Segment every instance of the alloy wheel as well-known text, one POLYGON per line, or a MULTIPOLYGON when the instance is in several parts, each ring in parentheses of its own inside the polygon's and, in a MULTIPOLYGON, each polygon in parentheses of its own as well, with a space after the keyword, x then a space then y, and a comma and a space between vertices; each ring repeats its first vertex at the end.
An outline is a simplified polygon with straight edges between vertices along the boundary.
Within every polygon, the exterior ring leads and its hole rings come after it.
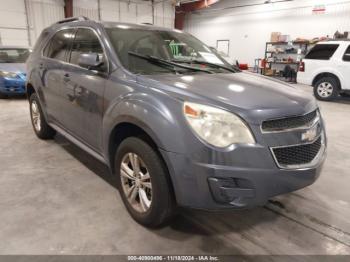
POLYGON ((146 212, 150 209, 152 201, 152 187, 151 178, 147 167, 144 162, 137 154, 133 153, 126 153, 122 159, 120 170, 121 184, 125 195, 129 203, 134 210, 140 213, 146 212))
POLYGON ((34 127, 37 132, 40 132, 41 128, 41 116, 38 104, 37 103, 34 99, 31 104, 31 115, 34 127))
POLYGON ((331 83, 327 82, 322 82, 324 83, 319 84, 317 88, 317 92, 320 97, 327 98, 331 96, 334 90, 333 91, 333 87, 331 83))

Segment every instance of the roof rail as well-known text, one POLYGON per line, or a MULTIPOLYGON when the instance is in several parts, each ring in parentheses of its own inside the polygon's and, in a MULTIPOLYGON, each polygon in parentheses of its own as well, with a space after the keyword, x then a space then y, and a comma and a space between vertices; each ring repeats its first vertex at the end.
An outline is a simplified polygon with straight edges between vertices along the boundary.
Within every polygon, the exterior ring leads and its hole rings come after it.
POLYGON ((55 23, 57 24, 61 24, 75 21, 83 21, 90 20, 90 19, 84 16, 81 16, 77 17, 71 17, 61 20, 55 23))

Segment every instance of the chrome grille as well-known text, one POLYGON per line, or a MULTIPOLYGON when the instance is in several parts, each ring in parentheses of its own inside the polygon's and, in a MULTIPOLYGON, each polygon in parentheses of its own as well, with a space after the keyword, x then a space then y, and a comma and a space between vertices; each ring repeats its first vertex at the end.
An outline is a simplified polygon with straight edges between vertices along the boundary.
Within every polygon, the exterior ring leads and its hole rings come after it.
POLYGON ((311 125, 316 118, 318 114, 317 115, 317 110, 316 110, 302 116, 297 116, 278 119, 268 120, 263 122, 261 127, 263 132, 274 132, 298 128, 305 126, 311 125))

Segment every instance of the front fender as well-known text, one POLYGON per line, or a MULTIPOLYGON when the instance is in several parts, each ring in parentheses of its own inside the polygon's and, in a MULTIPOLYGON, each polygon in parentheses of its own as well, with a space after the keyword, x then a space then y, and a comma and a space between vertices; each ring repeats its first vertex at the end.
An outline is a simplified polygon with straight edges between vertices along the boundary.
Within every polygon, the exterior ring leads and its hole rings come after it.
POLYGON ((164 95, 161 99, 151 94, 141 93, 130 93, 118 102, 109 107, 106 112, 103 122, 103 136, 104 154, 108 157, 109 140, 114 129, 118 124, 125 123, 130 123, 136 125, 144 130, 154 141, 160 149, 173 152, 184 152, 185 144, 183 139, 184 135, 182 126, 183 122, 182 111, 182 102, 164 95))

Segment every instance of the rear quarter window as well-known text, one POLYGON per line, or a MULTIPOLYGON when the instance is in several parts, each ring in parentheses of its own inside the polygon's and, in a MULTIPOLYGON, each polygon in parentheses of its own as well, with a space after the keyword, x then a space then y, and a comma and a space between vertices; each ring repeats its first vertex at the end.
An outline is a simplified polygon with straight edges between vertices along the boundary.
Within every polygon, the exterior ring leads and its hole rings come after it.
POLYGON ((349 62, 350 62, 350 45, 349 45, 344 54, 343 59, 344 61, 349 62))
POLYGON ((322 60, 329 60, 333 55, 335 53, 339 46, 338 44, 319 44, 321 45, 317 45, 311 49, 309 53, 305 56, 305 59, 322 60))

